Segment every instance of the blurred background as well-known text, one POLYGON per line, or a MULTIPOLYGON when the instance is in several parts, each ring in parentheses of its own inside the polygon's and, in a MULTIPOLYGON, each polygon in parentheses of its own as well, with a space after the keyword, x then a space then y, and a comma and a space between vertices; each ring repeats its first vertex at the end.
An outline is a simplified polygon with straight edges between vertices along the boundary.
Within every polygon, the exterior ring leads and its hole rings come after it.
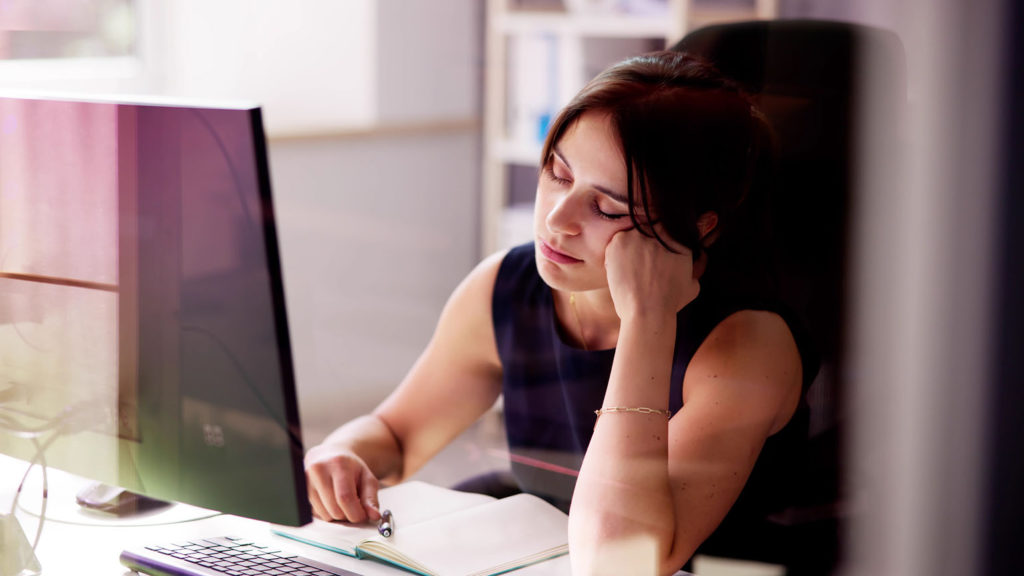
MULTIPOLYGON (((847 571, 852 574, 1024 574, 1018 543, 1024 529, 1021 501, 1022 384, 1021 242, 1022 90, 1021 6, 1009 0, 306 0, 0 0, 0 90, 132 95, 254 101, 263 105, 305 439, 311 446, 340 423, 371 408, 398 383, 424 347, 449 292, 483 255, 527 239, 540 142, 550 118, 585 81, 616 59, 673 44, 693 29, 719 21, 809 18, 862 23, 895 31, 906 49, 908 103, 898 167, 865 149, 852 211, 845 356, 854 386, 845 393, 852 419, 850 482, 867 479, 856 503, 865 519, 849 528, 847 571)), ((870 134, 879 118, 867 112, 862 130, 870 134)), ((870 88, 871 63, 861 71, 870 88)))

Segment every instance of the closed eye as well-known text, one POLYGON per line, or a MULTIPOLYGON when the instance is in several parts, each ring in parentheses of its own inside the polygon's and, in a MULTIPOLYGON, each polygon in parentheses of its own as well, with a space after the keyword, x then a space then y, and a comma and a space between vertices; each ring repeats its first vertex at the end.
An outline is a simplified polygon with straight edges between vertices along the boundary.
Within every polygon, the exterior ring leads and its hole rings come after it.
POLYGON ((595 198, 591 205, 593 212, 598 216, 604 219, 611 220, 618 220, 629 215, 625 213, 610 213, 602 210, 596 198, 595 198))
POLYGON ((571 184, 572 180, 568 178, 561 177, 556 174, 551 164, 550 163, 544 167, 541 173, 550 180, 555 183, 563 186, 571 184))

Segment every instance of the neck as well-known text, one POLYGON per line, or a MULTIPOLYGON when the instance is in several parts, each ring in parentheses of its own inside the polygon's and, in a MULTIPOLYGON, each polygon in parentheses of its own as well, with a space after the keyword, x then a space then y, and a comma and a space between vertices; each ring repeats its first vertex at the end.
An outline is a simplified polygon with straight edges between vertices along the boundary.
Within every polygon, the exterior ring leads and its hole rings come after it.
POLYGON ((576 343, 585 349, 594 350, 610 349, 616 346, 620 324, 620 320, 615 311, 610 292, 606 289, 571 293, 566 291, 556 291, 556 302, 558 302, 558 316, 564 331, 569 334, 576 343), (570 295, 574 295, 575 306, 570 301, 570 295))

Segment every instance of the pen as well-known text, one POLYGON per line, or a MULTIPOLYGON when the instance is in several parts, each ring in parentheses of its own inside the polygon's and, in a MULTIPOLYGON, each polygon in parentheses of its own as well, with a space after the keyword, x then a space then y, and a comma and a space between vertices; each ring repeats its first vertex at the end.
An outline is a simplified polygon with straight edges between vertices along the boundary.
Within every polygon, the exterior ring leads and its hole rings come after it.
POLYGON ((381 517, 378 522, 378 530, 381 535, 386 538, 392 536, 394 529, 394 520, 393 515, 390 510, 386 509, 381 512, 381 517))

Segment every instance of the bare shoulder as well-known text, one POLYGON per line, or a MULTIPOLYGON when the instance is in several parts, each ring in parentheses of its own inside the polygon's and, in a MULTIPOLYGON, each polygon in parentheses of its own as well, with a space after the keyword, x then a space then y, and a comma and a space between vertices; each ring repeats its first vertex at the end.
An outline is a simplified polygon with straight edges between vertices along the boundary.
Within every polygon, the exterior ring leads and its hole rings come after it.
POLYGON ((499 269, 508 252, 507 250, 502 250, 494 253, 481 260, 467 276, 460 285, 460 289, 464 288, 468 290, 483 292, 478 296, 485 296, 489 299, 494 287, 499 269))
POLYGON ((713 329, 694 355, 687 369, 683 384, 684 403, 700 398, 729 403, 737 410, 755 413, 762 418, 769 418, 771 424, 769 433, 773 433, 785 425, 795 410, 802 392, 802 366, 799 349, 788 325, 778 313, 755 310, 742 310, 729 315, 713 329))
POLYGON ((747 309, 738 311, 726 317, 710 332, 704 344, 711 348, 725 347, 729 349, 736 347, 747 349, 751 347, 779 349, 791 348, 796 352, 796 344, 789 326, 779 314, 769 311, 747 309))

